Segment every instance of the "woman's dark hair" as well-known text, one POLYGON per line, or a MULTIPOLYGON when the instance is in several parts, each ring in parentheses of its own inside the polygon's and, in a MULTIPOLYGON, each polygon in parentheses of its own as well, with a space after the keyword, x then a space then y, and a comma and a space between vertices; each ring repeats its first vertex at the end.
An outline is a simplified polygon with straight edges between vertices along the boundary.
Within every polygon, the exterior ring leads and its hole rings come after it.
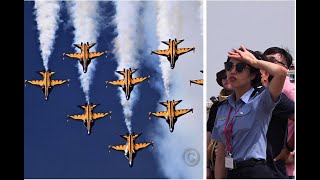
MULTIPOLYGON (((248 64, 248 65, 250 68, 250 74, 256 74, 255 78, 251 81, 251 85, 255 88, 262 85, 261 82, 261 76, 260 69, 254 67, 248 64)), ((256 59, 261 60, 267 60, 267 57, 263 55, 264 54, 259 51, 253 51, 249 49, 246 50, 253 54, 256 58, 256 59)), ((231 60, 230 59, 228 56, 227 61, 227 62, 231 60)), ((240 47, 239 50, 243 51, 242 47, 241 49, 240 47)))

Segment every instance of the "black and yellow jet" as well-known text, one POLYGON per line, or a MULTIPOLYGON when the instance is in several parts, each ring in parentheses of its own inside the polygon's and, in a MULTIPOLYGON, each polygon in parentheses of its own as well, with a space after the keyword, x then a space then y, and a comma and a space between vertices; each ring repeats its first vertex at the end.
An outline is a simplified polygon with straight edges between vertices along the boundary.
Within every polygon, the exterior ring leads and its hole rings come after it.
MULTIPOLYGON (((190 85, 191 87, 191 83, 198 84, 199 85, 203 85, 203 79, 199 79, 197 80, 190 80, 190 85)), ((202 69, 200 72, 203 73, 202 69)))
POLYGON ((127 140, 126 144, 120 145, 114 145, 116 146, 109 145, 109 154, 110 152, 110 148, 111 148, 118 151, 124 151, 125 153, 126 158, 129 160, 129 166, 132 167, 133 165, 133 161, 136 155, 136 152, 149 146, 150 145, 154 146, 153 145, 153 142, 143 143, 135 143, 135 139, 136 139, 143 133, 137 134, 131 134, 127 133, 127 135, 121 135, 119 136, 127 140))
POLYGON ((96 43, 89 44, 89 42, 85 43, 81 42, 81 44, 75 44, 73 45, 77 47, 82 50, 81 51, 80 53, 73 53, 67 54, 69 53, 63 53, 63 60, 65 55, 71 58, 73 58, 78 59, 81 64, 83 67, 83 72, 86 73, 87 71, 88 66, 90 63, 92 59, 99 57, 106 53, 107 53, 107 51, 101 52, 89 52, 89 49, 95 45, 96 43))
POLYGON ((150 53, 153 54, 153 53, 155 54, 167 57, 168 61, 170 62, 171 68, 172 69, 174 69, 176 61, 177 61, 179 56, 186 53, 191 51, 192 49, 194 52, 195 48, 196 47, 190 48, 179 48, 176 46, 185 40, 181 39, 183 40, 176 40, 178 39, 173 40, 169 39, 169 41, 160 41, 163 43, 169 46, 169 49, 165 50, 154 50, 150 53))
POLYGON ((26 82, 36 86, 40 86, 41 87, 43 92, 45 96, 45 100, 48 100, 49 95, 52 90, 52 89, 54 86, 63 84, 70 81, 69 79, 67 80, 51 80, 51 76, 56 73, 48 69, 48 71, 39 71, 38 73, 43 76, 43 79, 41 80, 25 80, 25 84, 26 82))
POLYGON ((111 110, 110 112, 102 113, 92 113, 93 109, 99 104, 95 105, 91 103, 84 103, 86 104, 81 106, 79 105, 78 107, 82 108, 86 111, 85 112, 84 114, 74 115, 67 115, 68 118, 71 118, 75 120, 79 120, 83 121, 84 125, 87 129, 88 136, 91 132, 91 129, 93 126, 96 120, 100 118, 104 117, 108 115, 110 115, 110 120, 111 118, 111 110))
POLYGON ((190 112, 194 113, 193 112, 193 109, 185 109, 175 110, 175 106, 181 102, 183 100, 177 100, 179 101, 172 100, 174 101, 160 102, 159 102, 160 104, 165 106, 167 109, 167 111, 153 112, 149 112, 149 119, 151 119, 151 115, 162 118, 166 119, 166 121, 169 125, 169 129, 171 133, 172 131, 173 133, 175 122, 176 124, 177 118, 190 112))
POLYGON ((124 78, 119 80, 111 81, 106 81, 107 84, 110 84, 122 87, 122 88, 125 93, 126 99, 129 100, 131 91, 132 91, 135 85, 140 83, 149 78, 151 77, 149 76, 146 77, 132 78, 132 74, 136 72, 139 69, 133 69, 132 71, 130 67, 129 69, 125 69, 122 71, 115 71, 118 73, 124 76, 124 78))

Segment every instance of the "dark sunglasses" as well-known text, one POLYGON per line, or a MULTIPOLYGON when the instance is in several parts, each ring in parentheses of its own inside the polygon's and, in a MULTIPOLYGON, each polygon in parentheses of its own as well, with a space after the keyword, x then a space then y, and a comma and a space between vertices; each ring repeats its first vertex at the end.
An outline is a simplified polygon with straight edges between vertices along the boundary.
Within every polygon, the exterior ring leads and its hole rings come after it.
POLYGON ((273 57, 271 57, 269 58, 270 62, 281 65, 286 68, 287 68, 287 65, 280 61, 279 61, 273 57))
POLYGON ((247 67, 247 64, 245 63, 240 63, 234 64, 233 62, 227 61, 229 62, 224 62, 225 69, 226 71, 230 71, 232 70, 235 65, 236 67, 236 71, 240 73, 247 67))

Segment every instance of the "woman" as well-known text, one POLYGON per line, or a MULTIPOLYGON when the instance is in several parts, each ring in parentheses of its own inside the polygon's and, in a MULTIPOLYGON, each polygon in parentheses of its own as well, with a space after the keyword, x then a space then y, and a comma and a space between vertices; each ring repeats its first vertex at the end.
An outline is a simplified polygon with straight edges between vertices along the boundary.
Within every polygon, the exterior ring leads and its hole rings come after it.
POLYGON ((273 178, 272 174, 266 164, 266 134, 272 111, 279 100, 281 92, 286 76, 287 72, 285 68, 281 66, 265 61, 261 61, 262 57, 261 53, 251 51, 242 46, 241 49, 233 49, 233 51, 228 53, 228 58, 224 68, 227 72, 227 79, 234 91, 223 104, 220 105, 216 117, 212 138, 218 140, 217 150, 217 154, 215 166, 215 178, 273 178), (256 87, 260 82, 260 74, 259 69, 264 70, 275 77, 270 82, 269 87, 260 93, 256 87))
POLYGON ((214 102, 210 108, 209 115, 207 123, 207 146, 208 144, 207 153, 207 179, 214 179, 214 172, 215 154, 216 144, 216 140, 212 139, 211 138, 211 134, 214 124, 216 116, 216 114, 220 104, 231 94, 233 93, 233 91, 227 80, 226 70, 224 69, 216 73, 216 80, 217 82, 222 88, 219 94, 216 102, 214 102))

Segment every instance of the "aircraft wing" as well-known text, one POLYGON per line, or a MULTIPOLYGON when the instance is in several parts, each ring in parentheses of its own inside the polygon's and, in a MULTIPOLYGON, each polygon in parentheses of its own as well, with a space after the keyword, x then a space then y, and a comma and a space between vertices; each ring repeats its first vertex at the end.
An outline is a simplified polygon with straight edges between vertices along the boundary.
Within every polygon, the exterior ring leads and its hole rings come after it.
POLYGON ((183 38, 182 40, 178 40, 177 43, 177 45, 184 41, 183 38))
POLYGON ((110 81, 107 81, 107 83, 118 86, 123 86, 125 83, 124 79, 120 80, 110 81))
POLYGON ((181 110, 176 110, 175 112, 175 116, 178 117, 179 117, 190 112, 191 111, 193 111, 193 109, 179 109, 181 110))
POLYGON ((169 50, 155 50, 151 52, 153 53, 164 56, 168 56, 169 54, 169 50))
POLYGON ((93 113, 93 119, 95 120, 106 116, 110 114, 109 112, 105 113, 93 113))
POLYGON ((167 111, 162 111, 158 112, 151 112, 150 115, 154 115, 153 116, 165 118, 167 115, 167 111))
POLYGON ((68 80, 51 80, 51 86, 52 86, 60 85, 66 82, 68 82, 68 80))
POLYGON ((27 80, 25 81, 33 85, 40 86, 44 86, 43 80, 27 80))
POLYGON ((100 56, 106 53, 107 51, 103 52, 90 52, 89 54, 89 58, 92 59, 100 56))
POLYGON ((67 53, 63 54, 71 58, 75 58, 80 59, 81 58, 81 54, 79 53, 71 53, 69 54, 67 53))
POLYGON ((109 146, 112 148, 118 151, 125 151, 126 149, 126 145, 117 145, 115 146, 109 146))
POLYGON ((170 45, 170 42, 168 41, 160 41, 163 43, 167 45, 170 45))
POLYGON ((177 51, 177 55, 181 55, 191 51, 195 49, 196 48, 178 48, 177 51))
POLYGON ((132 79, 131 83, 134 85, 142 82, 148 78, 149 78, 149 76, 147 77, 133 78, 132 79))
POLYGON ((84 120, 82 121, 86 120, 86 118, 85 114, 80 114, 82 115, 71 115, 67 117, 74 119, 75 120, 84 120))
POLYGON ((134 148, 137 152, 139 150, 147 147, 151 144, 153 143, 136 143, 134 147, 134 148))
POLYGON ((200 80, 190 80, 190 84, 193 83, 200 85, 203 85, 203 79, 198 79, 200 80))

